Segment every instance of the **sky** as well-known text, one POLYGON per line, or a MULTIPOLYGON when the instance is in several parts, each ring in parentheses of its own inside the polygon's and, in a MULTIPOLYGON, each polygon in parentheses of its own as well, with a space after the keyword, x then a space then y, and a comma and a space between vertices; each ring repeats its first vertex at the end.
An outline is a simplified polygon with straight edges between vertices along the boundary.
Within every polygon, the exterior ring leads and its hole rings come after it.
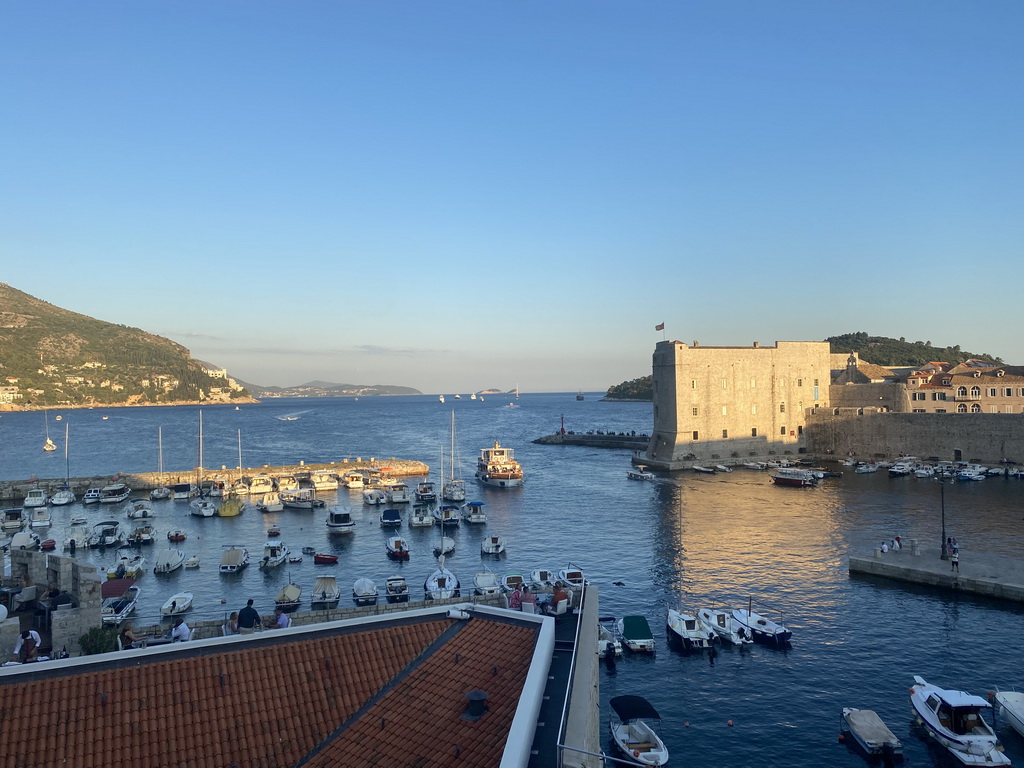
POLYGON ((430 393, 481 390, 594 391, 650 373, 653 346, 664 337, 711 346, 810 340, 856 331, 984 352, 1024 365, 1024 334, 1019 326, 1024 228, 1024 4, 1017 0, 951 1, 577 0, 200 1, 165 3, 10 0, 0 13, 0 281, 60 307, 168 337, 246 382, 284 387, 309 381, 410 386, 430 393))

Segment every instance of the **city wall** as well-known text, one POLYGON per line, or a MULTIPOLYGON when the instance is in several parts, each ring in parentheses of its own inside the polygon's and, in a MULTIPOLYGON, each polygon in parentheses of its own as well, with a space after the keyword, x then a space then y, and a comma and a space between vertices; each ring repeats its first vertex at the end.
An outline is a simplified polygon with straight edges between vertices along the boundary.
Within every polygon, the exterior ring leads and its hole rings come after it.
POLYGON ((983 464, 994 465, 1005 459, 1024 463, 1024 414, 948 414, 871 412, 858 415, 858 409, 842 410, 836 415, 832 409, 819 409, 809 412, 805 433, 808 452, 817 455, 832 454, 843 457, 852 456, 863 459, 899 456, 903 454, 925 458, 934 456, 944 460, 978 461, 983 464))

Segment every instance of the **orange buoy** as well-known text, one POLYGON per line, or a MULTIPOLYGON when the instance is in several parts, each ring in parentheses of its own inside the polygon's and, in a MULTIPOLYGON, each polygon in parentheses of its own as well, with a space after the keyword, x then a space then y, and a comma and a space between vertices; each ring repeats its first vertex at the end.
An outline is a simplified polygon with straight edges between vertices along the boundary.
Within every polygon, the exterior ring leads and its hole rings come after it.
POLYGON ((639 750, 634 750, 633 752, 633 756, 635 757, 639 757, 640 753, 639 750))

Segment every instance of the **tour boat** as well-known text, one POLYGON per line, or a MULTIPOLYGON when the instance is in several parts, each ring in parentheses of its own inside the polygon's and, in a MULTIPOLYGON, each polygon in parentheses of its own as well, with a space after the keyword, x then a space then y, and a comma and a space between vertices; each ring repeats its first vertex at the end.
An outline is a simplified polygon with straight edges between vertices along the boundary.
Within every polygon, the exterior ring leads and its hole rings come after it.
POLYGON ((903 745, 874 711, 847 707, 842 709, 843 730, 849 732, 854 739, 867 755, 898 756, 903 755, 903 745))
POLYGON ((985 699, 960 691, 943 689, 928 683, 919 676, 914 676, 915 683, 910 689, 911 703, 918 720, 925 728, 928 733, 962 763, 969 766, 1009 766, 1012 762, 1002 753, 1002 748, 992 728, 982 717, 982 712, 992 707, 985 699))
POLYGON ((477 479, 486 485, 505 488, 523 485, 524 477, 520 463, 514 459, 514 449, 501 447, 498 441, 494 441, 493 447, 481 449, 477 464, 476 475, 477 479))
POLYGON ((644 697, 629 695, 612 697, 609 702, 612 712, 609 725, 612 740, 622 753, 631 761, 647 766, 664 766, 669 760, 669 753, 667 748, 650 721, 660 722, 660 716, 655 708, 644 697))
POLYGON ((315 490, 311 488, 303 488, 305 489, 282 491, 278 492, 281 502, 285 507, 310 510, 319 507, 325 506, 325 502, 315 498, 315 490))

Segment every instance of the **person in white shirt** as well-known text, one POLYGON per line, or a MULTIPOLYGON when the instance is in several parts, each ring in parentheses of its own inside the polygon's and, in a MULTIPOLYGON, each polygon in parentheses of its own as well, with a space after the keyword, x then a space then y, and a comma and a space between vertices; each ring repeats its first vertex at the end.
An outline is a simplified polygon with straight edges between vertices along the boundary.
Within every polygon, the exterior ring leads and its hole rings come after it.
POLYGON ((28 630, 20 634, 13 650, 12 660, 23 663, 36 660, 41 639, 40 635, 34 630, 28 630))
POLYGON ((189 628, 182 618, 178 618, 171 633, 171 642, 181 642, 189 640, 190 632, 189 628))

